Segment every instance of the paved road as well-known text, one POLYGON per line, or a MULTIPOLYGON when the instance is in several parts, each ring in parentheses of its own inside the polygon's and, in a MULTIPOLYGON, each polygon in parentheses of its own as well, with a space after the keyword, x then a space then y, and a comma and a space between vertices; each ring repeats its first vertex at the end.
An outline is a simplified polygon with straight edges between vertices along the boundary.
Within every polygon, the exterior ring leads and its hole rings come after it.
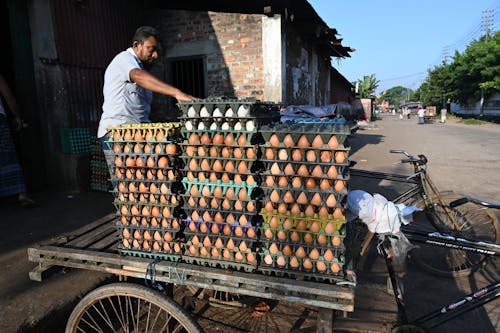
MULTIPOLYGON (((66 274, 58 274, 41 283, 28 280, 28 273, 34 264, 27 262, 26 249, 33 244, 63 232, 70 231, 113 210, 110 195, 91 193, 80 194, 71 199, 62 194, 52 193, 41 193, 35 196, 43 205, 31 211, 22 210, 11 203, 1 202, 3 234, 0 238, 0 307, 0 332, 61 332, 72 301, 107 277, 90 272, 72 271, 66 274), (42 318, 41 324, 35 324, 42 318)), ((376 122, 377 129, 359 131, 351 140, 351 159, 358 162, 356 168, 410 173, 406 166, 397 164, 398 156, 389 153, 389 149, 403 148, 415 153, 424 153, 430 159, 429 168, 438 186, 443 189, 452 189, 488 200, 500 202, 500 129, 500 125, 468 126, 454 123, 417 125, 416 119, 408 120, 386 115, 376 122)), ((410 262, 407 273, 404 278, 410 317, 415 317, 422 311, 434 309, 438 305, 453 301, 478 286, 483 286, 492 274, 480 273, 469 279, 455 280, 435 279, 421 272, 410 262)), ((385 277, 383 263, 372 251, 360 268, 355 313, 351 316, 366 319, 392 321, 395 317, 395 308, 393 300, 385 291, 385 277)), ((486 310, 477 311, 433 332, 500 332, 500 311, 498 302, 490 304, 486 310)), ((305 333, 312 324, 316 312, 295 306, 280 305, 276 307, 274 320, 278 327, 299 328, 305 333)), ((213 308, 212 313, 218 313, 221 320, 230 318, 227 313, 213 308)), ((221 331, 231 332, 227 327, 221 331)), ((497 265, 496 274, 500 271, 497 265)))

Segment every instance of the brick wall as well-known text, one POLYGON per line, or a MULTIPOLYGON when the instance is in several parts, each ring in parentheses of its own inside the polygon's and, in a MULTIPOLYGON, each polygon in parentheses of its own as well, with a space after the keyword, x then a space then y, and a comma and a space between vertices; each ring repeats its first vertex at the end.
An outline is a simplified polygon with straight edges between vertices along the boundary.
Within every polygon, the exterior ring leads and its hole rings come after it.
MULTIPOLYGON (((205 56, 207 78, 206 83, 208 96, 235 96, 240 98, 251 97, 262 99, 263 93, 262 26, 262 15, 253 15, 232 13, 198 12, 171 10, 160 10, 155 12, 152 21, 160 30, 163 47, 167 50, 192 45, 192 56, 201 55, 205 56), (208 52, 206 45, 211 45, 208 52)), ((191 51, 183 51, 185 56, 191 51)), ((163 60, 168 62, 168 58, 163 60)))

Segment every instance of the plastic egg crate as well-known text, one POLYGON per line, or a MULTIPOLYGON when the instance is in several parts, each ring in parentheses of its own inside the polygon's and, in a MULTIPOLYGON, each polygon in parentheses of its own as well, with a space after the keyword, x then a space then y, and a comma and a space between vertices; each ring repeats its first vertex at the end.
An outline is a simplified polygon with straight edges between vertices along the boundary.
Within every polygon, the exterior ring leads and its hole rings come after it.
POLYGON ((145 228, 161 228, 162 230, 178 232, 183 225, 181 219, 177 217, 155 217, 147 216, 149 217, 141 216, 133 216, 121 215, 118 220, 121 225, 119 227, 135 226, 133 227, 141 226, 145 228))
POLYGON ((301 276, 311 280, 316 280, 323 281, 328 280, 333 283, 343 279, 343 274, 344 256, 342 255, 330 261, 326 260, 321 256, 317 259, 311 259, 308 257, 299 257, 294 255, 290 256, 286 256, 281 253, 273 254, 266 251, 259 253, 260 260, 258 270, 267 275, 288 276, 294 277, 301 276))
POLYGON ((184 127, 189 131, 198 131, 211 130, 216 131, 223 130, 221 131, 229 130, 254 132, 260 125, 268 123, 260 119, 251 117, 234 118, 216 116, 212 117, 184 117, 178 118, 184 122, 184 127))
POLYGON ((260 212, 263 219, 263 226, 269 227, 272 226, 272 230, 284 230, 288 229, 295 230, 301 230, 309 232, 320 232, 330 236, 345 236, 345 228, 346 220, 344 216, 333 220, 331 217, 307 216, 303 213, 295 214, 288 212, 283 214, 266 212, 264 209, 260 212))
POLYGON ((209 246, 214 247, 218 249, 228 249, 231 251, 239 251, 243 253, 255 252, 257 241, 256 239, 237 237, 232 236, 205 234, 201 234, 193 233, 185 229, 184 234, 186 237, 186 244, 195 246, 193 247, 209 246))
POLYGON ((299 118, 291 119, 287 120, 284 122, 285 124, 289 122, 292 123, 312 123, 316 124, 320 123, 327 124, 332 124, 343 125, 347 123, 345 119, 346 118, 305 118, 297 117, 299 118))
POLYGON ((183 127, 182 132, 185 138, 184 143, 193 145, 194 144, 212 145, 241 146, 253 145, 262 143, 261 137, 260 135, 255 135, 257 131, 249 131, 243 130, 239 131, 233 130, 203 130, 203 131, 195 129, 190 131, 183 127))
POLYGON ((272 202, 267 200, 262 202, 262 213, 265 214, 277 215, 282 214, 291 214, 298 217, 304 217, 320 219, 335 220, 344 219, 344 207, 328 207, 325 205, 316 206, 309 204, 299 204, 295 202, 290 204, 282 202, 272 202))
POLYGON ((185 226, 185 231, 194 234, 202 235, 205 234, 210 234, 214 235, 236 237, 252 239, 257 239, 258 227, 254 225, 250 224, 243 226, 235 225, 231 225, 223 222, 203 221, 197 220, 193 220, 188 216, 183 222, 185 226))
POLYGON ((318 232, 312 232, 307 230, 287 229, 280 227, 274 228, 265 223, 260 226, 261 234, 260 239, 263 240, 279 241, 284 242, 292 242, 300 244, 307 244, 321 246, 337 247, 342 245, 345 238, 345 233, 344 229, 340 229, 337 235, 328 234, 322 230, 318 232))
POLYGON ((306 148, 310 147, 317 148, 327 148, 336 149, 343 145, 350 134, 350 128, 346 125, 326 123, 317 124, 317 123, 277 123, 263 126, 259 130, 266 142, 275 147, 301 147, 306 148))
POLYGON ((256 159, 230 158, 212 157, 197 157, 181 156, 186 165, 187 170, 194 171, 218 171, 233 172, 237 172, 241 174, 246 174, 253 173, 252 168, 253 164, 256 159))
POLYGON ((244 212, 252 215, 257 214, 256 202, 255 200, 247 199, 242 200, 238 198, 234 199, 223 198, 211 196, 193 196, 188 194, 183 195, 186 209, 194 209, 198 208, 205 209, 212 209, 220 211, 223 210, 231 212, 244 212))
POLYGON ((167 204, 173 206, 177 206, 182 203, 182 199, 180 195, 176 194, 169 193, 165 194, 141 193, 128 193, 114 192, 115 198, 120 202, 126 204, 133 204, 148 203, 154 205, 160 205, 167 204))
POLYGON ((300 205, 309 205, 317 207, 326 207, 329 214, 333 214, 335 209, 344 207, 344 202, 348 191, 345 189, 340 192, 331 191, 327 192, 320 189, 309 189, 281 188, 275 187, 271 188, 265 187, 261 187, 264 193, 262 199, 265 202, 270 202, 276 204, 285 203, 290 205, 296 203, 300 205))
POLYGON ((350 148, 339 147, 334 149, 326 148, 313 148, 291 147, 274 147, 267 143, 265 145, 261 145, 260 147, 262 159, 269 162, 274 161, 292 162, 297 163, 327 164, 346 165, 348 159, 350 148))
POLYGON ((115 154, 113 163, 115 167, 120 168, 124 167, 129 168, 139 168, 162 169, 178 169, 184 167, 181 163, 180 155, 169 155, 147 154, 115 154))
POLYGON ((232 146, 211 144, 207 145, 201 144, 190 144, 185 142, 181 144, 183 153, 182 157, 185 161, 187 166, 189 161, 185 159, 194 158, 228 158, 232 159, 255 160, 257 159, 257 149, 254 145, 232 146))
POLYGON ((182 123, 178 122, 173 122, 171 123, 153 123, 131 124, 121 125, 108 128, 111 133, 108 142, 125 142, 129 141, 142 142, 160 142, 177 141, 181 134, 182 123))
POLYGON ((256 211, 250 214, 246 212, 236 211, 227 211, 219 209, 213 209, 199 208, 187 207, 184 205, 184 210, 187 216, 193 220, 198 221, 224 222, 230 225, 243 226, 252 225, 256 219, 256 211))
POLYGON ((163 218, 174 217, 179 217, 179 212, 176 208, 178 204, 174 205, 169 203, 163 204, 139 203, 132 203, 122 202, 118 200, 114 200, 114 205, 117 211, 117 216, 127 216, 150 217, 150 216, 163 218))
MULTIPOLYGON (((125 142, 111 142, 111 148, 114 154, 147 154, 166 155, 164 154, 174 155, 179 154, 180 148, 177 141, 160 142, 142 141, 127 141, 125 142)), ((181 139, 179 137, 179 142, 181 139)))
POLYGON ((189 249, 192 247, 188 247, 181 259, 187 263, 216 268, 229 269, 246 272, 249 273, 255 271, 257 267, 257 254, 252 252, 244 254, 238 251, 230 251, 226 249, 220 251, 220 249, 216 249, 213 251, 217 251, 217 256, 211 256, 212 248, 200 247, 197 251, 204 253, 198 256, 196 255, 191 255, 189 249))
POLYGON ((214 171, 193 171, 185 169, 184 168, 183 172, 186 176, 188 182, 192 182, 197 181, 203 183, 207 181, 207 180, 213 183, 217 183, 219 181, 223 183, 230 183, 238 185, 242 184, 244 181, 247 186, 251 186, 255 184, 257 179, 256 175, 251 173, 247 174, 242 174, 238 172, 214 171))
MULTIPOLYGON (((146 181, 124 180, 119 180, 116 184, 116 186, 113 191, 116 195, 123 194, 128 198, 137 195, 145 194, 164 195, 171 195, 179 193, 183 188, 180 182, 176 181, 164 181, 152 180, 146 181)), ((135 199, 139 199, 136 196, 135 199)), ((163 199, 160 196, 159 199, 163 199)), ((130 201, 134 201, 129 199, 128 199, 130 201)))
POLYGON ((235 99, 216 98, 214 99, 205 99, 193 101, 179 102, 177 104, 181 111, 184 117, 259 117, 261 118, 268 117, 279 121, 280 117, 280 105, 272 102, 264 102, 255 100, 235 99))
POLYGON ((269 160, 261 159, 265 170, 269 170, 268 174, 279 176, 283 175, 288 176, 294 176, 309 177, 311 176, 321 178, 337 178, 339 174, 341 175, 348 172, 344 169, 349 168, 347 158, 344 163, 317 163, 301 162, 289 161, 269 160))
POLYGON ((245 181, 239 184, 235 184, 232 180, 227 183, 223 183, 222 181, 212 182, 209 179, 203 182, 198 180, 189 181, 186 176, 182 179, 182 183, 185 189, 185 193, 189 193, 193 196, 198 196, 200 193, 205 196, 226 197, 231 198, 231 195, 242 200, 246 199, 251 197, 253 190, 257 188, 256 182, 248 186, 245 181))
POLYGON ((274 175, 267 171, 260 174, 261 184, 262 187, 273 188, 280 187, 278 188, 299 189, 320 189, 324 191, 329 191, 334 190, 337 192, 342 192, 347 187, 350 176, 349 175, 348 170, 344 170, 344 174, 340 174, 335 177, 322 177, 289 175, 274 175))

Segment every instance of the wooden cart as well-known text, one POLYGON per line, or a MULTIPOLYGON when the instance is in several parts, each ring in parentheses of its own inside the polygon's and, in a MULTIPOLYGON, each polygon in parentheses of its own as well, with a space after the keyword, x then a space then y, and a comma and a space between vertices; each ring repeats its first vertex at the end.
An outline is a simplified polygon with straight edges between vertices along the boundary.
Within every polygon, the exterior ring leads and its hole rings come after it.
MULTIPOLYGON (((318 308, 317 332, 332 332, 334 322, 334 311, 347 312, 354 312, 354 294, 356 285, 355 280, 336 283, 309 281, 302 281, 295 279, 229 270, 168 261, 155 261, 151 258, 132 257, 119 254, 117 250, 118 238, 114 222, 115 215, 111 214, 71 233, 60 236, 48 242, 28 249, 29 260, 39 264, 29 273, 32 280, 40 281, 47 275, 48 271, 63 267, 84 269, 111 273, 119 276, 145 279, 152 283, 163 282, 170 286, 183 286, 200 290, 212 290, 281 301, 298 303, 318 308)), ((85 322, 103 320, 103 313, 91 314, 96 309, 113 304, 114 312, 130 312, 138 304, 149 304, 149 308, 158 308, 158 313, 164 312, 169 327, 173 325, 182 331, 202 331, 194 319, 187 312, 168 297, 168 293, 161 293, 151 288, 121 282, 92 292, 79 303, 73 312, 67 324, 67 332, 78 332, 77 326, 85 322), (89 320, 86 316, 94 317, 89 320)), ((340 322, 335 319, 335 328, 339 324, 344 328, 351 325, 357 331, 366 331, 368 324, 370 330, 390 330, 383 323, 374 327, 369 324, 340 322)), ((132 321, 138 326, 151 324, 151 313, 136 316, 132 321)))

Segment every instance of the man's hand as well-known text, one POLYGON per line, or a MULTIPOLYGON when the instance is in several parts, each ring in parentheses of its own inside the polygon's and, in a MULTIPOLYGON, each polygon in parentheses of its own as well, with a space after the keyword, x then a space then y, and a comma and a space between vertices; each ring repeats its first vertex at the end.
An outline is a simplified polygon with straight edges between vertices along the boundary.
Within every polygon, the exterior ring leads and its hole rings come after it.
POLYGON ((186 101, 198 100, 199 98, 194 97, 179 90, 179 92, 174 96, 177 100, 181 102, 186 101))
POLYGON ((23 126, 21 118, 19 116, 15 116, 12 122, 13 128, 15 131, 19 131, 21 130, 23 126))

